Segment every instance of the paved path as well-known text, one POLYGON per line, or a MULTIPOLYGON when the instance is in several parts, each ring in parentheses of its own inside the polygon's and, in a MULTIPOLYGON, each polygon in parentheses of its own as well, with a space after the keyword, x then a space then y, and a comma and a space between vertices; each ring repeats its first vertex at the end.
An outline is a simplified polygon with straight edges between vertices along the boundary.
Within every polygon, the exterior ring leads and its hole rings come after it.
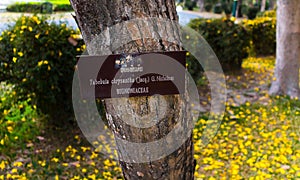
POLYGON ((209 12, 203 12, 191 11, 183 10, 182 12, 193 15, 201 16, 203 18, 208 18, 206 19, 215 18, 221 18, 225 16, 222 15, 209 12))
MULTIPOLYGON (((186 16, 190 21, 190 19, 199 17, 204 18, 221 18, 222 16, 222 15, 211 13, 206 12, 202 12, 188 11, 184 10, 178 12, 179 16, 186 16)), ((8 22, 14 20, 23 15, 33 15, 30 13, 19 13, 7 12, 4 12, 0 13, 0 22, 8 22)), ((55 13, 51 14, 51 18, 58 19, 72 19, 71 12, 66 12, 68 13, 55 13)), ((39 1, 41 0, 36 0, 39 1)))
MULTIPOLYGON (((22 16, 22 15, 29 16, 34 15, 31 13, 22 13, 6 12, 2 12, 4 13, 0 13, 0 23, 10 22, 13 21, 18 18, 22 16)), ((66 12, 68 13, 54 13, 49 16, 51 16, 50 19, 52 19, 53 18, 58 20, 59 19, 73 19, 72 15, 71 17, 71 12, 66 12)))
MULTIPOLYGON (((221 15, 215 14, 213 13, 188 11, 182 10, 184 11, 178 11, 179 18, 179 22, 182 26, 187 25, 190 20, 196 18, 220 18, 223 16, 221 15)), ((8 24, 12 25, 14 21, 18 18, 23 15, 27 15, 29 16, 33 14, 29 13, 17 13, 7 12, 4 12, 0 13, 0 32, 7 28, 7 24, 8 24)), ((72 16, 72 12, 66 12, 62 13, 52 13, 50 19, 54 20, 54 22, 64 21, 68 23, 69 25, 70 26, 76 29, 78 27, 77 26, 72 16)), ((40 0, 35 0, 38 1, 42 1, 40 0)))

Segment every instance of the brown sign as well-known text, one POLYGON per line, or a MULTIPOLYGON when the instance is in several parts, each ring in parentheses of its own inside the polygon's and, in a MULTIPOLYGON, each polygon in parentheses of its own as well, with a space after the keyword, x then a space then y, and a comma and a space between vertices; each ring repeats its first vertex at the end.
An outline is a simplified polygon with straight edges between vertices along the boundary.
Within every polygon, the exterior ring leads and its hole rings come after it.
POLYGON ((179 94, 184 93, 185 89, 186 55, 186 51, 173 51, 169 52, 160 52, 136 54, 121 54, 105 56, 79 56, 77 65, 79 77, 82 98, 86 99, 95 98, 114 98, 123 97, 146 96, 151 96, 157 94, 164 95, 179 94))

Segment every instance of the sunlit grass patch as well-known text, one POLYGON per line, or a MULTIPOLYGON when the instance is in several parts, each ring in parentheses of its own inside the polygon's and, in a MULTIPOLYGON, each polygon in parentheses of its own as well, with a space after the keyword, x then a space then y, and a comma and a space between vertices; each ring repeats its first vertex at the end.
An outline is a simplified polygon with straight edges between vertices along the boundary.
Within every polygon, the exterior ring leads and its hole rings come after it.
MULTIPOLYGON (((292 123, 300 121, 299 110, 292 104, 297 103, 299 106, 299 102, 289 102, 284 98, 274 99, 267 105, 262 105, 258 103, 252 105, 249 103, 239 107, 227 107, 227 112, 224 120, 216 137, 212 140, 210 144, 204 148, 199 148, 201 143, 199 139, 202 135, 198 128, 194 130, 195 144, 195 157, 198 161, 196 177, 200 178, 219 177, 226 179, 231 178, 235 179, 250 178, 275 179, 288 177, 288 179, 299 177, 300 169, 299 162, 300 158, 299 139, 299 129, 296 133, 292 123)), ((200 124, 207 122, 203 119, 198 122, 200 124)))
POLYGON ((258 58, 250 57, 248 58, 243 60, 242 68, 249 69, 255 72, 259 73, 263 73, 267 71, 273 71, 275 64, 275 58, 271 56, 270 57, 258 58))
MULTIPOLYGON (((201 145, 202 129, 198 128, 194 129, 195 147, 195 157, 198 161, 197 170, 195 175, 197 179, 300 179, 300 142, 299 129, 300 115, 299 111, 300 104, 299 100, 286 97, 268 97, 268 87, 271 83, 275 61, 275 57, 268 57, 266 58, 249 58, 244 60, 243 67, 243 73, 236 75, 228 75, 227 80, 228 88, 235 92, 234 97, 227 104, 225 116, 218 133, 212 141, 203 149, 201 145), (237 105, 234 101, 249 92, 257 98, 242 104, 237 105)), ((196 127, 205 127, 206 123, 206 119, 200 119, 196 127)))
POLYGON ((57 5, 62 4, 70 4, 70 1, 68 0, 47 0, 45 1, 50 2, 57 5))

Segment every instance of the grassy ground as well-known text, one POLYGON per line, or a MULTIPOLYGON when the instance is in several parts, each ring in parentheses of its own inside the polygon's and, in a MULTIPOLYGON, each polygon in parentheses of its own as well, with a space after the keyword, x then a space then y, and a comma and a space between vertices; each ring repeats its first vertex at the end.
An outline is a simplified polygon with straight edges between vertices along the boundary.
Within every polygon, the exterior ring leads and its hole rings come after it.
POLYGON ((54 4, 58 4, 56 5, 61 4, 70 4, 70 1, 68 0, 45 0, 54 4))
MULTIPOLYGON (((244 61, 242 71, 227 75, 228 99, 225 116, 218 133, 207 146, 203 147, 201 139, 204 127, 211 123, 204 116, 200 118, 194 130, 195 156, 197 163, 195 177, 198 179, 300 179, 300 102, 296 99, 291 100, 287 97, 270 97, 267 93, 272 77, 274 65, 274 57, 266 58, 249 58, 244 61)), ((19 142, 24 144, 23 148, 15 149, 9 149, 6 154, 0 155, 0 179, 38 179, 121 179, 121 171, 116 161, 102 157, 100 153, 89 146, 80 133, 78 128, 64 129, 51 128, 43 131, 31 141, 19 142)), ((210 103, 203 100, 203 105, 210 103)), ((4 150, 6 147, 0 145, 4 150)), ((9 132, 6 136, 10 136, 9 132)))

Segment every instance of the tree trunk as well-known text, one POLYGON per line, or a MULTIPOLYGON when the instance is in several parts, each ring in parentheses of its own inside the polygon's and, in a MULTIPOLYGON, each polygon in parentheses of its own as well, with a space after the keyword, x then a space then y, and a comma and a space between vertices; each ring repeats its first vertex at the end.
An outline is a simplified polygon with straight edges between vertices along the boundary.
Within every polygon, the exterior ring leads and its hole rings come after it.
MULTIPOLYGON (((190 120, 186 104, 189 98, 178 95, 164 96, 142 97, 110 99, 105 100, 106 114, 109 126, 115 136, 118 147, 118 154, 123 173, 125 179, 193 179, 194 169, 193 148, 192 135, 174 152, 159 159, 152 159, 151 155, 158 153, 153 151, 149 146, 143 153, 139 148, 131 149, 138 157, 141 153, 149 155, 148 162, 138 163, 132 156, 132 162, 128 162, 131 152, 127 152, 126 147, 123 146, 122 141, 141 143, 150 142, 164 138, 174 127, 176 124, 180 124, 180 128, 184 130, 189 126, 190 120), (148 124, 156 124, 149 128, 139 128, 128 125, 121 117, 123 112, 128 114, 128 108, 133 113, 131 117, 138 121, 146 120, 148 124), (163 105, 165 109, 165 116, 157 123, 157 118, 161 116, 160 110, 163 105)), ((75 11, 77 20, 87 47, 89 55, 104 55, 120 53, 147 52, 168 51, 181 50, 180 43, 179 25, 170 21, 178 22, 178 18, 174 0, 128 0, 124 1, 114 0, 70 0, 75 11), (157 19, 148 19, 151 18, 158 18, 161 20, 168 20, 171 22, 165 23, 161 22, 157 19), (134 39, 128 44, 128 37, 134 39)), ((171 141, 165 143, 165 149, 177 141, 176 136, 171 141)), ((155 151, 160 151, 160 147, 155 151)))
POLYGON ((198 4, 200 12, 204 12, 205 10, 204 5, 205 7, 205 0, 198 0, 198 4))
POLYGON ((266 0, 262 0, 261 3, 261 7, 260 11, 262 12, 265 11, 266 7, 266 0))
POLYGON ((277 8, 277 38, 276 36, 277 43, 277 49, 275 75, 276 80, 272 84, 269 93, 273 95, 288 95, 294 97, 300 97, 299 84, 300 46, 300 4, 298 0, 288 0, 290 1, 282 0, 278 0, 277 8))
POLYGON ((234 17, 238 17, 236 18, 241 17, 242 17, 241 9, 243 1, 244 0, 238 0, 238 3, 236 11, 236 16, 234 17))
POLYGON ((276 0, 269 0, 269 9, 272 10, 274 9, 275 4, 276 0), (275 1, 275 2, 274 3, 274 1, 275 1))

